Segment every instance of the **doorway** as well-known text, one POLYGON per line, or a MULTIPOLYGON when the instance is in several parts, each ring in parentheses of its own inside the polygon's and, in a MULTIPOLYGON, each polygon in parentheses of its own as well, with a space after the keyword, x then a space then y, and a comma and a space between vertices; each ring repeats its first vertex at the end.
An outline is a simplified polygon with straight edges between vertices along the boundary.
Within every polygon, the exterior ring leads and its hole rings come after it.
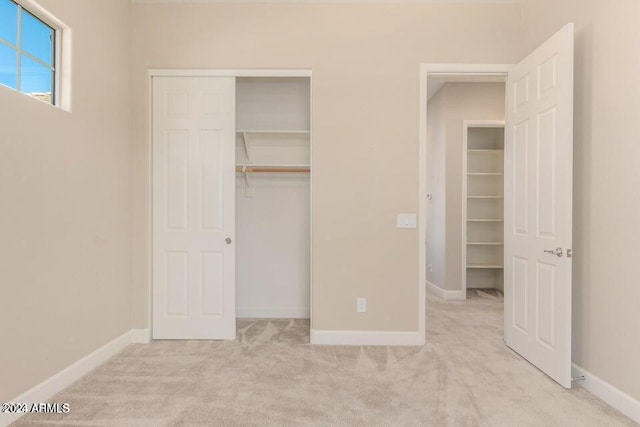
MULTIPOLYGON (((571 280, 572 252, 573 60, 574 24, 566 25, 516 65, 510 67, 505 65, 423 64, 421 68, 421 95, 420 134, 421 138, 420 205, 420 259, 427 260, 427 201, 428 105, 428 79, 441 76, 506 76, 505 107, 504 171, 473 171, 483 174, 483 181, 495 181, 490 185, 478 186, 473 190, 500 191, 497 176, 504 175, 503 195, 492 193, 487 196, 497 199, 504 197, 504 219, 491 216, 477 218, 495 222, 504 221, 502 242, 496 241, 496 233, 477 241, 483 246, 493 243, 503 247, 502 265, 497 264, 501 259, 499 250, 474 252, 478 265, 504 271, 504 336, 506 345, 564 387, 571 388, 571 280)), ((429 286, 430 290, 444 298, 466 299, 462 289, 448 291, 437 286, 429 286)), ((420 277, 424 282, 424 290, 428 287, 426 262, 420 268, 420 277)), ((425 320, 421 319, 421 331, 425 331, 425 320)), ((497 151, 495 145, 483 150, 497 151)), ((425 315, 424 300, 419 303, 425 315)), ((479 207, 474 213, 484 212, 479 207)), ((466 239, 473 242, 468 232, 466 239)), ((477 193, 486 198, 487 193, 477 193)), ((496 205, 489 207, 495 212, 496 205)), ((468 223, 468 215, 463 220, 468 223)))
POLYGON ((503 167, 505 91, 506 73, 495 72, 483 74, 444 74, 428 75, 426 141, 427 172, 425 182, 427 186, 425 245, 425 278, 428 289, 442 298, 450 300, 465 300, 468 288, 502 290, 503 203, 503 167))

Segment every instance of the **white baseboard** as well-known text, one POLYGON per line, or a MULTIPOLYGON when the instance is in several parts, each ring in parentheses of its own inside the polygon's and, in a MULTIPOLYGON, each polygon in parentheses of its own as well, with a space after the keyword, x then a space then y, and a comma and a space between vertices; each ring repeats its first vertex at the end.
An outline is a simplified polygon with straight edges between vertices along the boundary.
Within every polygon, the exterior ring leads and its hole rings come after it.
POLYGON ((132 343, 143 344, 149 343, 151 340, 151 333, 149 328, 145 328, 147 329, 132 329, 131 332, 131 341, 132 343))
POLYGON ((424 344, 424 338, 421 339, 419 332, 393 331, 389 332, 385 331, 343 331, 315 330, 311 329, 310 334, 310 340, 311 344, 322 345, 346 345, 369 346, 416 346, 424 344))
POLYGON ((260 308, 240 307, 236 309, 236 318, 273 319, 290 319, 288 318, 306 319, 310 319, 310 309, 307 307, 281 308, 260 308))
POLYGON ((622 391, 578 365, 572 364, 572 377, 585 376, 584 380, 575 381, 574 383, 580 386, 636 422, 640 423, 640 401, 622 391))
MULTIPOLYGON (((9 402, 16 403, 34 403, 45 402, 53 396, 81 378, 88 373, 104 363, 123 349, 128 345, 132 343, 133 332, 129 331, 108 343, 59 372, 9 402)), ((3 413, 0 416, 0 427, 7 426, 25 414, 3 413)))
POLYGON ((454 291, 448 290, 443 289, 438 286, 427 280, 426 285, 427 289, 433 294, 445 300, 466 300, 466 292, 459 290, 454 291))

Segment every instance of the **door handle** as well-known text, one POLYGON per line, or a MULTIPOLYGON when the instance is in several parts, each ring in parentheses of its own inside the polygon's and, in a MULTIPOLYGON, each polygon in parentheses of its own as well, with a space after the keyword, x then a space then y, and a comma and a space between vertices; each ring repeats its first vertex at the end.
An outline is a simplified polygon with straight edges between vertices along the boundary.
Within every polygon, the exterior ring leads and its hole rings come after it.
POLYGON ((559 247, 554 250, 544 250, 544 252, 553 255, 555 255, 560 258, 564 255, 563 249, 559 247))
POLYGON ((232 243, 232 239, 228 237, 225 239, 225 241, 228 245, 232 243))

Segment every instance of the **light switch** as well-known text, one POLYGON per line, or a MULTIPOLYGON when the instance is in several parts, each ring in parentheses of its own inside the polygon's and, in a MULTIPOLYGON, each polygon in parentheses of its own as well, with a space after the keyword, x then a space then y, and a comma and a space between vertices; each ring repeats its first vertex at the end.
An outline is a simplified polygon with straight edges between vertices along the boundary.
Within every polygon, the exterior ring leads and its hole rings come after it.
POLYGON ((417 226, 417 218, 416 214, 398 214, 397 217, 397 228, 416 228, 417 226))

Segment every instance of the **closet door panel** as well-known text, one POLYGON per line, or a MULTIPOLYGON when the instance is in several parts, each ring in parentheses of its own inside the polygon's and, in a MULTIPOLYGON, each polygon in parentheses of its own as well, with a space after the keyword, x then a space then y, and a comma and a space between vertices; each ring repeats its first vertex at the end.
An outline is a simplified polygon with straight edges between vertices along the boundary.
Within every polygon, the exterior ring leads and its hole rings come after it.
POLYGON ((153 190, 152 319, 152 335, 154 339, 235 339, 235 128, 235 83, 233 78, 201 77, 155 77, 153 83, 153 190))

